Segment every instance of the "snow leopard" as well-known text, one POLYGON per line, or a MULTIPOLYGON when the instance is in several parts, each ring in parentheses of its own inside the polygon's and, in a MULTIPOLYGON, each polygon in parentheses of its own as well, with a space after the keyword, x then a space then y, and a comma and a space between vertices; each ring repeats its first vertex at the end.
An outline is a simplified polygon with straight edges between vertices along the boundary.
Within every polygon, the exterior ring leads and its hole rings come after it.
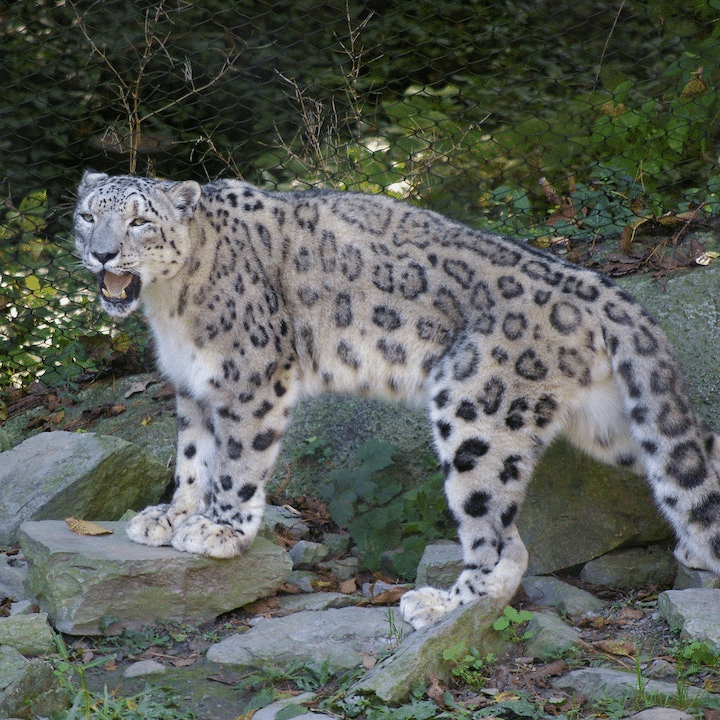
POLYGON ((455 608, 479 600, 503 606, 517 590, 529 557, 515 525, 532 470, 552 440, 561 435, 596 459, 645 474, 656 504, 678 535, 677 556, 682 563, 720 573, 720 486, 716 436, 706 430, 690 406, 681 372, 665 334, 645 309, 609 278, 511 238, 481 230, 387 196, 328 190, 268 191, 239 180, 225 179, 203 184, 86 172, 79 186, 73 233, 83 264, 96 278, 101 306, 113 317, 126 317, 141 304, 153 334, 159 369, 175 385, 177 408, 177 456, 172 501, 145 508, 128 523, 126 532, 133 541, 221 558, 235 556, 250 546, 260 527, 267 483, 293 406, 304 395, 333 391, 425 405, 442 472, 447 504, 461 543, 464 567, 450 589, 416 588, 403 595, 400 611, 415 628, 434 623, 455 608))

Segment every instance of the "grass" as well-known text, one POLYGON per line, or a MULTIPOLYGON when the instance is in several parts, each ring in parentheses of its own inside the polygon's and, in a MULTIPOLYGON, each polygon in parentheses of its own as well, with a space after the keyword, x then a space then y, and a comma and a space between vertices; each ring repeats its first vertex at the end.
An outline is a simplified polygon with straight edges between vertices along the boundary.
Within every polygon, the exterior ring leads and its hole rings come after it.
MULTIPOLYGON (((416 684, 405 704, 392 708, 375 697, 355 694, 350 689, 364 672, 360 667, 344 674, 334 674, 328 664, 295 664, 291 667, 266 667, 237 674, 235 683, 227 687, 227 693, 237 701, 237 718, 250 718, 252 712, 280 699, 310 691, 312 699, 283 709, 283 718, 300 717, 311 709, 341 718, 411 720, 445 719, 474 720, 487 717, 502 720, 557 718, 561 720, 582 720, 586 718, 620 718, 649 707, 676 707, 700 718, 704 708, 720 709, 720 699, 697 703, 695 688, 701 687, 710 692, 720 690, 720 652, 709 643, 681 641, 652 618, 652 606, 632 598, 614 605, 589 628, 585 625, 586 646, 569 657, 559 652, 557 657, 540 663, 524 656, 522 625, 530 614, 523 610, 508 609, 500 616, 496 631, 502 634, 513 628, 513 650, 511 658, 498 658, 462 644, 446 649, 443 656, 450 670, 448 681, 430 677, 426 684, 416 684), (553 688, 552 679, 572 669, 599 665, 622 668, 635 676, 635 687, 622 698, 607 696, 584 701, 553 688), (654 658, 662 658, 676 674, 676 693, 664 697, 648 689, 647 667, 654 658), (622 624, 618 619, 628 607, 645 609, 644 622, 622 624), (623 650, 617 655, 607 650, 614 646, 623 650)), ((88 675, 121 654, 141 653, 151 647, 162 648, 168 652, 196 638, 215 640, 238 627, 228 618, 214 628, 170 627, 134 631, 114 639, 85 639, 83 646, 94 643, 96 657, 84 663, 59 635, 57 639, 56 675, 72 702, 63 719, 107 720, 145 718, 179 720, 196 717, 187 700, 166 688, 148 687, 124 698, 110 691, 94 691, 89 688, 88 675)), ((390 632, 397 633, 398 629, 390 623, 390 632)))

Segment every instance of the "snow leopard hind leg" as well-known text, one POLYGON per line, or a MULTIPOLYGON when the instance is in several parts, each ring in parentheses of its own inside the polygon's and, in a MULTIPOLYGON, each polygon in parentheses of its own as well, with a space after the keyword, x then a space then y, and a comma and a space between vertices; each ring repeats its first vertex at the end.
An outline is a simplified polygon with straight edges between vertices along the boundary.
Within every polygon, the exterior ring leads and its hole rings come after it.
POLYGON ((429 412, 437 451, 445 477, 445 491, 450 512, 456 522, 463 555, 464 568, 452 587, 447 590, 429 587, 408 591, 401 600, 401 613, 416 629, 434 623, 459 606, 480 600, 500 609, 512 599, 527 567, 528 554, 516 528, 516 518, 534 468, 546 447, 562 429, 568 412, 565 402, 546 393, 537 382, 509 382, 487 370, 467 383, 456 383, 457 368, 450 367, 434 375, 429 412))

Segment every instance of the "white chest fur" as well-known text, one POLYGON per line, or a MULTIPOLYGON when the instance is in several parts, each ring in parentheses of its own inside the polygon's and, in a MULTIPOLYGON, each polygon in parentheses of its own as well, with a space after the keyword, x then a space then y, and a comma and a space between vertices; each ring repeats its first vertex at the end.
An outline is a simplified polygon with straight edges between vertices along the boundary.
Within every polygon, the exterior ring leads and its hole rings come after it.
POLYGON ((223 364, 220 355, 213 350, 197 348, 191 334, 191 330, 183 319, 167 311, 167 299, 162 297, 162 292, 147 292, 148 289, 156 290, 160 288, 149 286, 144 293, 145 311, 155 336, 157 360, 161 370, 174 384, 178 390, 189 392, 193 397, 200 398, 207 396, 212 390, 211 379, 217 376, 223 364))

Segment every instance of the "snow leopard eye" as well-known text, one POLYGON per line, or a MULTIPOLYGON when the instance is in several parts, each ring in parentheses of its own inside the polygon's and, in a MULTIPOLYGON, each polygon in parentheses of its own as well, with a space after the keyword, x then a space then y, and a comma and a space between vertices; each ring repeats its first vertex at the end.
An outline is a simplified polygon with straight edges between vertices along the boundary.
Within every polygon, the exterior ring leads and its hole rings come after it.
POLYGON ((130 226, 133 227, 140 227, 144 225, 149 224, 150 221, 146 219, 140 217, 136 217, 130 222, 130 226))
POLYGON ((80 213, 79 215, 81 219, 88 223, 92 223, 94 222, 94 218, 92 214, 88 213, 80 213))

